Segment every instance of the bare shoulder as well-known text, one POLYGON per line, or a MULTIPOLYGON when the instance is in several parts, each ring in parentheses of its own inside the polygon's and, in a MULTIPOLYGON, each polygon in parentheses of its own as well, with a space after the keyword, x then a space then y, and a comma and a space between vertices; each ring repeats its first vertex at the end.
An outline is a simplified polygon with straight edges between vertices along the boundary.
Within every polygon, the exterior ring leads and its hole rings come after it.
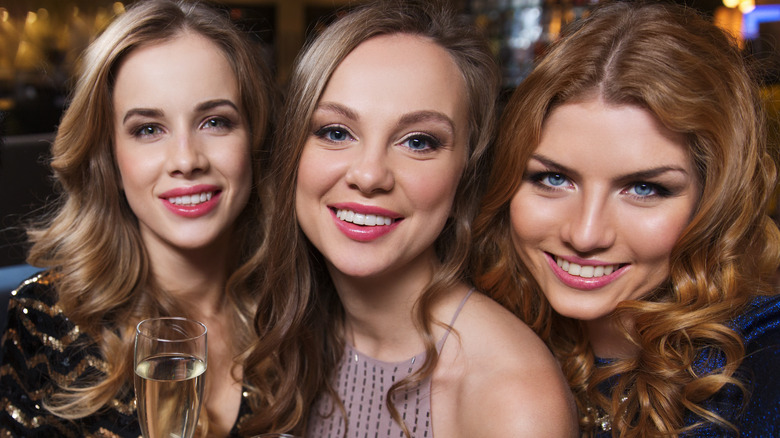
POLYGON ((434 431, 441 432, 445 428, 436 416, 448 417, 453 429, 442 436, 521 436, 554 437, 575 436, 577 428, 573 399, 557 362, 544 344, 527 325, 501 306, 482 294, 474 293, 466 303, 454 324, 454 330, 445 344, 441 356, 441 362, 433 379, 442 383, 439 387, 434 383, 434 404, 445 405, 446 409, 434 409, 434 431))

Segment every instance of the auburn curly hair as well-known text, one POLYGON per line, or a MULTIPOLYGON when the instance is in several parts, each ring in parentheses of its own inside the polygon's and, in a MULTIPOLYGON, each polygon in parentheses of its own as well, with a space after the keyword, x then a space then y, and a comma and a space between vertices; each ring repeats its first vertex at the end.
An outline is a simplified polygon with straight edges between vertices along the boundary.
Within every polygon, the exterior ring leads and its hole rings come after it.
POLYGON ((575 395, 580 414, 583 436, 592 436, 596 423, 594 405, 611 415, 613 436, 675 436, 704 422, 714 422, 731 429, 735 427, 702 404, 728 384, 747 392, 736 373, 744 354, 742 339, 728 324, 755 295, 775 294, 772 282, 780 257, 780 232, 766 213, 776 176, 775 163, 767 152, 762 104, 750 70, 733 39, 693 10, 660 3, 612 2, 596 8, 588 17, 572 25, 511 97, 502 118, 489 185, 474 226, 475 244, 470 270, 478 286, 529 324, 555 353, 575 395), (634 324, 624 335, 640 348, 637 355, 597 369, 583 322, 561 316, 552 309, 512 244, 509 204, 520 186, 526 163, 540 141, 541 128, 550 112, 559 105, 595 95, 610 104, 637 106, 651 112, 664 127, 684 136, 702 191, 691 220, 671 251, 668 278, 646 297, 619 304, 615 315, 634 324), (694 362, 709 352, 717 352, 725 365, 710 374, 696 375, 694 362), (613 378, 616 383, 611 399, 605 398, 596 386, 613 378), (687 411, 696 414, 701 422, 687 427, 683 419, 687 411))

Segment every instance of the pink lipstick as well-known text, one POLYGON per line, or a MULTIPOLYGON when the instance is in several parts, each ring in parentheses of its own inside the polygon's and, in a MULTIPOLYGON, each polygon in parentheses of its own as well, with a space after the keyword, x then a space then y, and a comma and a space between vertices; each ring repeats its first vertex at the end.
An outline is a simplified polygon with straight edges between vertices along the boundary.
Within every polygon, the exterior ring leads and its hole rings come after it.
POLYGON ((219 201, 221 193, 219 187, 212 185, 197 185, 190 187, 178 188, 166 191, 159 196, 164 206, 177 215, 188 218, 195 218, 203 216, 212 211, 217 205, 219 201))
POLYGON ((579 264, 582 270, 594 270, 600 266, 602 270, 606 267, 611 272, 596 276, 587 277, 579 275, 574 275, 568 272, 558 265, 555 256, 549 253, 545 253, 549 265, 559 280, 569 287, 582 290, 594 290, 608 285, 621 276, 627 270, 630 265, 619 265, 613 270, 612 265, 601 263, 596 263, 578 259, 567 260, 563 263, 579 264))
POLYGON ((402 220, 402 217, 396 213, 379 207, 369 206, 353 203, 342 203, 329 206, 332 216, 337 228, 350 239, 361 242, 369 242, 377 239, 387 234, 395 229, 402 220))

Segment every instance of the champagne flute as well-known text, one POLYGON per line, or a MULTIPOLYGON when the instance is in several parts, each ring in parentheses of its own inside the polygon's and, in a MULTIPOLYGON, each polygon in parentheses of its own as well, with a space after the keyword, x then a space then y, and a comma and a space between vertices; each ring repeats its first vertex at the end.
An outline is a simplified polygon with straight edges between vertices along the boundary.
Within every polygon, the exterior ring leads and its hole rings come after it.
POLYGON ((190 319, 173 317, 164 317, 144 320, 137 325, 134 356, 135 388, 139 421, 144 438, 192 438, 196 428, 201 407, 204 388, 204 376, 207 366, 207 329, 204 324, 190 319))
POLYGON ((250 438, 300 438, 294 435, 283 433, 263 433, 265 434, 256 435, 250 438))

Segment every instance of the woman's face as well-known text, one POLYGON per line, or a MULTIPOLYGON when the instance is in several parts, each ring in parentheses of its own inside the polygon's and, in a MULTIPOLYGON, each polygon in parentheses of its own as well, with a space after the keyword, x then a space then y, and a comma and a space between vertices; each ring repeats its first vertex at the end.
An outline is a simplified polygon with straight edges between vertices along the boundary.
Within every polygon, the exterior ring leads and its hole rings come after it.
POLYGON ((128 55, 119 68, 113 93, 115 150, 123 191, 132 210, 138 219, 142 238, 152 254, 158 249, 189 250, 208 248, 217 242, 224 242, 236 219, 247 203, 251 188, 251 163, 248 125, 241 109, 237 81, 225 56, 215 44, 198 34, 185 33, 171 40, 137 48, 128 55))
POLYGON ((515 247, 554 309, 563 316, 590 321, 606 317, 621 301, 641 298, 668 277, 671 250, 689 221, 698 199, 698 181, 682 137, 663 128, 649 112, 636 106, 608 105, 596 98, 579 103, 565 104, 553 110, 543 126, 540 143, 527 164, 521 185, 511 202, 510 213, 515 247))
POLYGON ((456 64, 444 49, 424 38, 400 34, 376 37, 361 44, 345 58, 332 75, 312 117, 309 134, 300 159, 296 193, 296 212, 301 229, 327 260, 332 274, 364 278, 396 272, 400 269, 429 266, 434 257, 433 244, 441 232, 450 213, 457 186, 467 161, 467 106, 464 80, 456 64))

